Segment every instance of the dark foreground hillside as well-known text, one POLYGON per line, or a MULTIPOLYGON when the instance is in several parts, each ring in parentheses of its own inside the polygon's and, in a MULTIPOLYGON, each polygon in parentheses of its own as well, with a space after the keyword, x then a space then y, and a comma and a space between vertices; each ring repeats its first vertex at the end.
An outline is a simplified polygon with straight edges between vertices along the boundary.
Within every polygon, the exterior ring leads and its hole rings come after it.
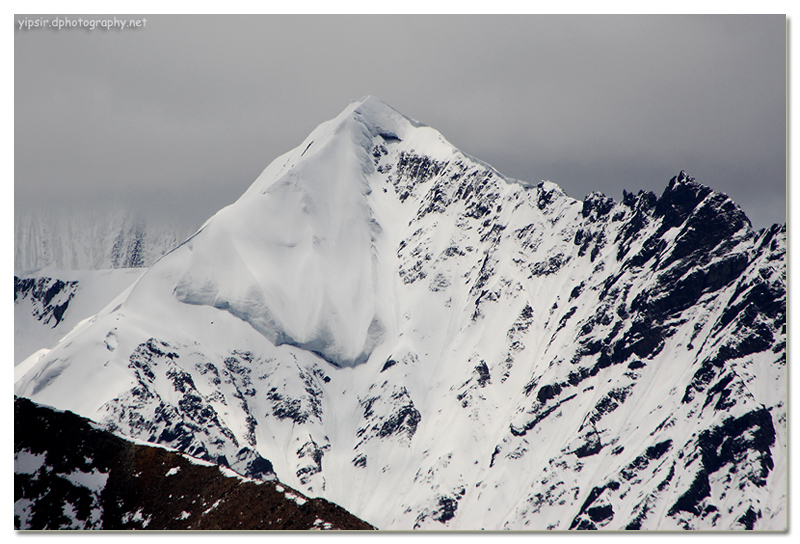
POLYGON ((262 482, 244 479, 230 471, 165 449, 136 444, 93 426, 89 421, 70 412, 59 412, 36 404, 25 398, 15 397, 15 430, 14 529, 52 530, 56 529, 239 530, 298 530, 321 529, 362 530, 374 528, 340 507, 323 499, 310 499, 276 481, 262 482))

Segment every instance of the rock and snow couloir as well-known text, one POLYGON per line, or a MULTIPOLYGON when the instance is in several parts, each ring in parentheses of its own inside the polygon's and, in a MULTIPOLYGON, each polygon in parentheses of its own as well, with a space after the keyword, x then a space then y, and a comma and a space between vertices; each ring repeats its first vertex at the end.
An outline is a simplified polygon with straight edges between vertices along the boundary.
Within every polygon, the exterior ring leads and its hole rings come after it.
POLYGON ((650 192, 624 193, 621 203, 594 192, 582 202, 568 197, 552 182, 532 186, 510 179, 454 148, 438 133, 369 96, 318 127, 298 148, 274 160, 239 200, 215 214, 199 231, 148 269, 127 293, 68 334, 15 383, 15 394, 90 418, 123 435, 171 447, 225 465, 248 477, 278 478, 308 495, 329 499, 381 529, 719 529, 787 527, 785 226, 756 231, 733 201, 680 172, 659 197, 650 192))

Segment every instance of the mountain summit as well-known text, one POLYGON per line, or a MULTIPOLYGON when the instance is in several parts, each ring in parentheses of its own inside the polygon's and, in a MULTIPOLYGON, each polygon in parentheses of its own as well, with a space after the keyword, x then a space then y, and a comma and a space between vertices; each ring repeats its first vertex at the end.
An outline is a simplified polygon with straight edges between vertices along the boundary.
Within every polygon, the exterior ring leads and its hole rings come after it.
POLYGON ((214 215, 195 234, 148 269, 137 283, 94 317, 81 323, 49 352, 23 363, 28 370, 15 384, 15 394, 89 418, 122 435, 174 448, 256 479, 278 478, 308 495, 327 498, 381 529, 784 529, 786 525, 786 226, 756 231, 736 203, 680 172, 660 194, 624 192, 620 203, 598 192, 576 201, 551 182, 528 185, 510 179, 454 148, 437 131, 407 118, 373 97, 351 103, 338 117, 319 126, 300 146, 273 161, 239 200, 214 215))
POLYGON ((335 119, 318 127, 298 148, 274 160, 239 200, 216 215, 169 259, 176 265, 173 293, 179 301, 222 309, 250 324, 275 345, 290 344, 312 352, 339 367, 363 364, 387 333, 387 327, 396 328, 397 317, 385 303, 398 295, 389 279, 394 273, 388 254, 393 253, 399 241, 388 225, 396 221, 396 212, 384 190, 385 181, 374 153, 405 154, 416 145, 434 153, 437 160, 453 156, 457 152, 435 131, 409 120, 381 101, 370 97, 353 103, 335 119))

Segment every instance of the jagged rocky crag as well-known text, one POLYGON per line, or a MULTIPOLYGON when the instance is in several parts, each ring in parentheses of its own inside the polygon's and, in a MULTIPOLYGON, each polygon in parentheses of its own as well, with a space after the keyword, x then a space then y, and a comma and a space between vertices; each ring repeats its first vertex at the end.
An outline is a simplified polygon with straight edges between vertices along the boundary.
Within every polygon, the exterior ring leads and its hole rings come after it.
POLYGON ((66 310, 77 289, 78 281, 63 281, 57 278, 42 277, 36 278, 22 278, 15 275, 14 279, 15 285, 14 301, 16 305, 26 299, 30 301, 31 308, 29 312, 35 319, 52 328, 57 327, 61 321, 66 310))
POLYGON ((195 235, 148 270, 123 301, 100 312, 92 323, 40 359, 14 386, 17 394, 87 416, 122 434, 174 447, 251 475, 268 463, 280 478, 307 494, 331 499, 381 529, 784 529, 787 525, 786 234, 784 225, 756 231, 735 203, 681 172, 660 195, 648 192, 624 193, 620 202, 595 192, 579 202, 548 181, 533 185, 512 180, 452 147, 435 131, 403 116, 378 100, 367 97, 314 131, 298 148, 275 160, 237 202, 215 215, 195 235))
POLYGON ((311 499, 275 480, 267 481, 245 479, 214 464, 199 462, 175 451, 135 443, 116 436, 69 412, 59 412, 22 398, 15 398, 15 474, 14 479, 15 529, 51 530, 55 529, 146 530, 313 530, 317 529, 364 530, 373 528, 336 505, 322 499, 311 499))

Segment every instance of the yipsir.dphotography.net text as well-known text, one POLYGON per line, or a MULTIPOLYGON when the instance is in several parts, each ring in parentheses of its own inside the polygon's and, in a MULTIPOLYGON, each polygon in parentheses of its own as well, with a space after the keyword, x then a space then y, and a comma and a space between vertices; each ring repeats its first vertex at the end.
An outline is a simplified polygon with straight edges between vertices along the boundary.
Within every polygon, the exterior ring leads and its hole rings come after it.
POLYGON ((141 18, 127 19, 116 17, 102 18, 59 16, 53 17, 38 17, 34 18, 26 17, 16 19, 17 29, 21 31, 25 30, 46 29, 58 30, 67 29, 78 29, 93 30, 97 29, 108 30, 121 30, 142 28, 146 27, 147 19, 143 17, 141 18))

